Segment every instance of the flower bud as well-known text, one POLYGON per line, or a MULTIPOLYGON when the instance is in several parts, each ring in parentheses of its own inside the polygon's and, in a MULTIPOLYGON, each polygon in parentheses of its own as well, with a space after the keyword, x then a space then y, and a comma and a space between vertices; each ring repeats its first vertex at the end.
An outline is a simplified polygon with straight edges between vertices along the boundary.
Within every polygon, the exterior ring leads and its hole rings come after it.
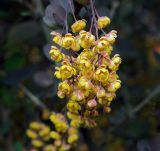
POLYGON ((74 23, 71 27, 73 33, 79 32, 85 28, 86 26, 86 20, 82 19, 83 20, 79 20, 74 23))
POLYGON ((93 100, 89 100, 87 103, 88 107, 93 108, 95 108, 97 105, 97 103, 95 99, 91 99, 93 100))
POLYGON ((110 24, 111 21, 110 20, 107 16, 102 16, 104 17, 99 17, 98 20, 98 29, 100 29, 104 28, 109 24, 110 24))
POLYGON ((56 60, 55 61, 59 62, 63 59, 63 55, 57 47, 53 46, 52 46, 50 51, 49 54, 52 60, 56 60))
POLYGON ((59 133, 55 132, 56 131, 51 131, 50 134, 50 138, 55 139, 60 139, 60 137, 59 133))
POLYGON ((32 145, 37 148, 39 148, 43 146, 44 144, 41 140, 35 139, 32 140, 32 145))
POLYGON ((117 31, 113 30, 106 35, 105 36, 107 41, 111 44, 113 44, 114 43, 116 38, 117 38, 117 31))
POLYGON ((26 132, 26 133, 28 137, 33 139, 37 138, 38 134, 37 136, 37 133, 32 130, 28 129, 26 132))

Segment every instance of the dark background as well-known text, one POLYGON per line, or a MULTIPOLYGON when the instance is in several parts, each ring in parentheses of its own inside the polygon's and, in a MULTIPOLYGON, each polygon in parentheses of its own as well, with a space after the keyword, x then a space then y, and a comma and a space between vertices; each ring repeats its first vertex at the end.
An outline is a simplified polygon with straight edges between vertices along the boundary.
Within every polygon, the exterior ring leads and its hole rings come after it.
MULTIPOLYGON (((104 0, 96 0, 95 5, 100 15, 106 15, 112 18, 111 24, 106 31, 113 29, 118 31, 118 36, 113 54, 118 53, 121 55, 123 61, 118 72, 122 81, 122 88, 118 91, 117 96, 112 105, 112 112, 109 114, 105 114, 100 117, 98 123, 99 127, 89 130, 81 130, 78 146, 74 151, 160 151, 160 74, 160 1, 158 0, 104 0)), ((28 150, 30 146, 29 139, 26 137, 25 132, 30 122, 36 120, 42 120, 44 123, 48 113, 46 107, 50 110, 60 111, 63 105, 56 96, 56 88, 57 82, 53 75, 55 63, 49 60, 48 52, 51 42, 50 31, 57 29, 61 31, 64 21, 64 13, 66 9, 66 5, 67 1, 63 0, 51 0, 51 6, 48 0, 1 0, 0 3, 0 151, 21 151, 28 150), (37 101, 42 103, 38 105, 37 101)), ((89 19, 87 13, 83 6, 78 3, 86 4, 88 0, 74 0, 75 5, 76 17, 89 19)), ((74 21, 70 12, 67 19, 69 25, 74 21)))

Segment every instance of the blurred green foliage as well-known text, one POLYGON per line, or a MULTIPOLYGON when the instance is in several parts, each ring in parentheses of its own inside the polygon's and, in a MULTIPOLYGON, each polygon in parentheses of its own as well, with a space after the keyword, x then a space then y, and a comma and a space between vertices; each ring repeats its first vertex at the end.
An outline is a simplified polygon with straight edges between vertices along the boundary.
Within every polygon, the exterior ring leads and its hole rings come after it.
MULTIPOLYGON (((81 130, 79 145, 73 150, 78 151, 133 151, 159 151, 159 147, 160 135, 159 131, 160 123, 160 42, 160 30, 159 26, 160 22, 159 0, 150 0, 146 1, 142 0, 100 0, 102 1, 95 0, 95 4, 100 15, 106 15, 112 18, 112 22, 107 30, 114 29, 118 31, 118 37, 114 53, 119 53, 122 57, 123 61, 119 73, 122 80, 122 89, 118 92, 117 97, 112 106, 112 113, 102 116, 99 120, 99 127, 89 130, 81 130)), ((47 1, 45 0, 1 0, 0 3, 0 91, 0 151, 17 151, 28 150, 29 146, 28 140, 25 135, 25 131, 30 121, 35 120, 44 120, 45 111, 41 107, 34 104, 31 97, 27 95, 23 88, 24 87, 35 96, 41 100, 50 110, 60 111, 63 105, 56 96, 56 91, 57 81, 53 78, 54 63, 49 60, 47 55, 51 42, 51 38, 49 35, 50 30, 62 30, 64 22, 64 17, 67 6, 67 1, 63 0, 58 1, 54 0, 47 1)), ((76 15, 77 19, 81 17, 88 19, 88 15, 86 9, 88 0, 74 0, 76 15)), ((73 17, 69 12, 68 19, 69 24, 73 23, 73 17)))

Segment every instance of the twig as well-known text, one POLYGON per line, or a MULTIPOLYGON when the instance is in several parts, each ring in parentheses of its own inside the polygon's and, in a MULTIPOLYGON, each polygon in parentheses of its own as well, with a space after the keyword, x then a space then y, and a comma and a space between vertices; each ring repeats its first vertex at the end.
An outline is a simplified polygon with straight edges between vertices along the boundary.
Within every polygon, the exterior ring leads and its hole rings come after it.
POLYGON ((25 94, 34 104, 42 109, 46 109, 47 108, 46 105, 41 102, 37 97, 38 96, 36 96, 28 89, 23 85, 22 84, 18 86, 23 90, 25 94))
POLYGON ((67 20, 68 12, 68 3, 67 6, 65 17, 65 22, 64 26, 66 27, 66 33, 68 33, 68 24, 67 20))
MULTIPOLYGON (((137 106, 133 108, 131 112, 132 112, 132 115, 136 114, 138 112, 148 103, 157 95, 160 93, 160 87, 159 85, 156 89, 155 87, 155 91, 154 89, 151 94, 150 94, 139 104, 137 106)), ((121 121, 120 122, 120 123, 116 125, 111 127, 112 128, 109 128, 107 132, 110 133, 108 132, 112 132, 121 125, 128 119, 126 118, 125 118, 121 121)))
POLYGON ((75 21, 77 21, 76 17, 75 17, 73 5, 72 6, 71 0, 68 0, 68 2, 70 6, 73 16, 75 21))
POLYGON ((95 13, 93 2, 94 1, 90 0, 91 9, 92 13, 92 18, 93 16, 94 24, 96 33, 96 37, 98 40, 98 34, 97 23, 95 13))
POLYGON ((151 101, 154 97, 160 93, 160 86, 156 87, 158 88, 154 88, 156 89, 152 91, 151 94, 150 94, 140 103, 134 108, 132 112, 135 113, 136 113, 142 109, 145 105, 151 101))
POLYGON ((113 5, 111 10, 110 13, 110 18, 112 19, 113 18, 115 13, 117 9, 120 4, 121 3, 117 1, 113 1, 113 5))

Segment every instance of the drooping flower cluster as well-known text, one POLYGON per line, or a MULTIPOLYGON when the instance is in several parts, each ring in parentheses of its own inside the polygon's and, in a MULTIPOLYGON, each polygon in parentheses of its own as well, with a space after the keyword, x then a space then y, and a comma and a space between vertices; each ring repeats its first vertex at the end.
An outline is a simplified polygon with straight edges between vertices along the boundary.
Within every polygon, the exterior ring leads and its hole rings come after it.
POLYGON ((91 26, 90 31, 84 30, 86 26, 87 21, 83 19, 75 22, 71 27, 71 32, 63 35, 55 31, 51 32, 55 45, 51 47, 49 54, 53 61, 59 62, 60 66, 56 66, 54 75, 60 80, 57 94, 59 98, 66 100, 65 115, 58 113, 51 113, 50 120, 54 128, 53 131, 50 127, 40 123, 35 122, 31 123, 29 129, 27 130, 27 134, 32 140, 32 144, 34 148, 40 149, 46 151, 66 151, 70 149, 78 140, 78 127, 92 127, 96 126, 96 117, 100 114, 102 109, 106 112, 111 112, 110 104, 116 96, 116 92, 121 86, 121 82, 117 73, 121 60, 120 56, 116 54, 111 58, 111 54, 113 50, 113 45, 115 41, 117 36, 117 31, 113 30, 106 34, 103 30, 106 26, 110 24, 110 20, 107 16, 99 17, 96 21, 96 17, 94 13, 94 8, 92 5, 92 11, 93 21, 91 22, 91 26), (98 30, 102 30, 103 34, 99 39, 98 30), (95 34, 92 33, 92 29, 93 23, 95 26, 95 34))
MULTIPOLYGON (((71 27, 72 33, 68 33, 63 36, 56 32, 52 32, 51 35, 53 35, 53 42, 59 45, 59 47, 53 46, 51 48, 50 55, 53 60, 61 63, 61 67, 56 67, 55 76, 62 81, 58 84, 58 90, 57 95, 61 98, 67 98, 66 106, 67 110, 67 117, 71 120, 70 125, 76 128, 82 126, 86 127, 91 127, 97 125, 93 118, 99 114, 99 108, 104 108, 104 111, 108 112, 111 110, 110 105, 112 101, 116 96, 116 92, 121 86, 121 82, 116 72, 119 68, 121 62, 121 58, 118 54, 114 55, 111 59, 110 55, 113 49, 113 45, 117 36, 117 31, 113 30, 97 39, 92 33, 84 30, 86 24, 86 20, 79 20, 74 23, 71 27), (73 55, 66 55, 61 52, 62 47, 69 54, 73 55)), ((110 19, 107 17, 100 17, 97 22, 98 29, 104 28, 110 23, 110 19)))

